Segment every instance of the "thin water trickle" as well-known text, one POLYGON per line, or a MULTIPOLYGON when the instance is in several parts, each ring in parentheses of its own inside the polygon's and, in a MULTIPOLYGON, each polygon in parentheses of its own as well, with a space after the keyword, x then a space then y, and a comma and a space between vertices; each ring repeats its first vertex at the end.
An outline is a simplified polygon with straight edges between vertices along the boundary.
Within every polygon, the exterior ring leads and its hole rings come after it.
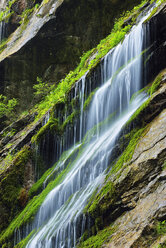
POLYGON ((81 82, 80 97, 81 104, 80 109, 80 143, 83 137, 83 110, 84 102, 85 86, 85 82, 87 73, 82 77, 81 82))
MULTIPOLYGON (((5 21, 1 21, 0 24, 0 44, 2 42, 5 36, 5 31, 6 25, 5 21)), ((7 0, 1 0, 0 3, 0 13, 2 11, 3 12, 6 6, 7 2, 7 0)))
MULTIPOLYGON (((132 94, 139 90, 141 86, 142 59, 141 54, 143 46, 144 35, 142 25, 144 17, 139 24, 132 29, 131 33, 127 35, 122 44, 120 44, 112 50, 105 56, 104 60, 101 81, 101 86, 95 93, 89 109, 87 113, 87 122, 84 121, 84 113, 83 108, 84 104, 85 84, 86 75, 82 78, 81 87, 77 83, 75 89, 75 97, 76 99, 78 88, 80 89, 80 128, 79 136, 80 144, 76 146, 76 138, 74 140, 74 145, 64 159, 59 160, 58 164, 58 168, 62 168, 65 162, 79 147, 79 156, 68 166, 68 171, 59 185, 56 186, 47 196, 40 208, 36 216, 31 229, 36 229, 36 232, 27 244, 26 248, 70 248, 75 247, 78 239, 84 232, 86 225, 90 225, 90 221, 82 212, 94 190, 102 183, 105 177, 105 170, 107 169, 116 140, 122 128, 132 115, 147 98, 144 93, 139 95, 129 104, 132 94), (82 138, 85 133, 89 134, 88 143, 82 138), (110 116, 115 116, 107 122, 106 121, 110 116), (93 129, 93 138, 90 134, 93 129)), ((74 135, 76 136, 76 125, 74 128, 74 135)), ((45 187, 48 179, 48 177, 45 182, 45 187)))

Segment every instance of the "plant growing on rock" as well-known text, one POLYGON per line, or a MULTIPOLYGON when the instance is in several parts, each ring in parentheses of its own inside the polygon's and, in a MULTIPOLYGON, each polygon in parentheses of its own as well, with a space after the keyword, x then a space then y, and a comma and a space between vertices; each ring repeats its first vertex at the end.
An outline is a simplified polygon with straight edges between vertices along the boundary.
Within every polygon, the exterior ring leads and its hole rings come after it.
POLYGON ((18 104, 17 99, 13 98, 11 99, 7 99, 7 97, 1 94, 0 97, 0 118, 5 117, 10 120, 12 120, 14 117, 17 104, 18 104))

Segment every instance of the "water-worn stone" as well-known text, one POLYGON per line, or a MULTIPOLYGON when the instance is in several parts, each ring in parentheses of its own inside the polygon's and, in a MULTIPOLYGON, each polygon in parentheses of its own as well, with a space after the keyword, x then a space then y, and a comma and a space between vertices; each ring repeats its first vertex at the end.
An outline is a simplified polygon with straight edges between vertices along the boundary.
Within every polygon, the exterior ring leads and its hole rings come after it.
POLYGON ((145 135, 140 140, 135 150, 131 164, 121 172, 121 175, 117 180, 115 176, 114 186, 119 188, 117 189, 125 192, 121 196, 122 202, 121 204, 127 206, 131 210, 126 212, 114 222, 114 226, 118 226, 117 231, 112 235, 108 244, 101 246, 104 248, 122 248, 120 247, 129 248, 146 248, 153 247, 155 241, 158 237, 154 230, 150 225, 155 225, 155 220, 165 220, 166 214, 166 170, 162 171, 162 167, 164 163, 166 155, 166 110, 163 110, 161 114, 150 123, 149 128, 145 135))

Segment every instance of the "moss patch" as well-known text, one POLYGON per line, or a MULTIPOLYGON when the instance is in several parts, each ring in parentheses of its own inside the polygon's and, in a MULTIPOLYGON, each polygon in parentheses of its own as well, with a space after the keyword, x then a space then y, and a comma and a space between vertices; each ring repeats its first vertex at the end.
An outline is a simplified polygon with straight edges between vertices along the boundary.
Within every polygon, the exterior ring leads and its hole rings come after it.
POLYGON ((27 163, 31 156, 31 152, 29 147, 25 146, 15 157, 12 161, 12 166, 11 164, 10 169, 7 174, 2 180, 0 183, 0 202, 1 212, 0 227, 2 231, 7 225, 14 217, 23 208, 21 199, 22 199, 20 194, 24 183, 24 175, 26 163, 27 163))
POLYGON ((100 248, 103 244, 108 242, 109 240, 110 242, 110 236, 115 232, 115 228, 114 228, 111 226, 110 226, 106 228, 101 231, 98 232, 97 235, 93 236, 89 238, 85 241, 80 243, 81 244, 78 244, 77 248, 100 248))
POLYGON ((27 237, 15 246, 13 247, 16 248, 25 248, 28 242, 31 238, 35 232, 35 230, 33 230, 27 237))
POLYGON ((141 10, 140 9, 147 1, 145 0, 139 5, 132 10, 131 11, 127 11, 115 22, 114 27, 110 35, 109 35, 104 39, 103 39, 97 47, 85 53, 81 58, 80 64, 79 64, 75 70, 70 72, 66 77, 66 78, 61 80, 61 81, 56 88, 52 90, 50 94, 48 94, 42 102, 36 106, 36 110, 37 109, 39 113, 38 118, 45 113, 52 107, 57 104, 65 102, 67 95, 71 88, 75 83, 77 81, 88 71, 96 67, 96 66, 105 55, 114 47, 120 42, 123 41, 124 38, 126 34, 131 28, 131 27, 134 23, 136 18, 139 14, 141 10), (130 16, 132 16, 132 20, 131 25, 126 25, 124 28, 124 23, 130 16))
POLYGON ((43 136, 47 134, 50 130, 52 131, 56 131, 58 134, 60 130, 59 129, 58 119, 52 118, 50 118, 48 122, 43 126, 40 129, 35 136, 33 136, 31 141, 33 142, 31 143, 37 142, 35 143, 39 143, 43 136))
MULTIPOLYGON (((58 174, 55 179, 56 180, 51 181, 43 191, 38 195, 33 197, 34 198, 30 200, 27 205, 24 209, 11 223, 0 238, 0 244, 4 244, 7 241, 11 239, 15 229, 17 229, 23 225, 23 224, 32 222, 36 213, 48 194, 53 189, 64 180, 67 174, 71 169, 75 162, 71 163, 71 161, 68 161, 68 163, 65 169, 58 174)), ((52 171, 47 171, 39 181, 33 187, 31 191, 30 190, 30 195, 33 195, 41 186, 46 177, 52 171)), ((81 153, 81 150, 80 152, 76 159, 78 159, 81 153)))
POLYGON ((86 100, 83 107, 84 112, 88 107, 92 100, 94 95, 98 88, 96 89, 94 90, 96 91, 91 92, 87 99, 86 100))
MULTIPOLYGON (((93 201, 88 210, 88 211, 93 218, 101 218, 99 217, 103 215, 104 211, 105 212, 115 199, 116 195, 115 193, 115 189, 114 185, 112 181, 110 181, 106 183, 102 188, 93 201)), ((98 229, 98 223, 96 223, 96 229, 98 229)))
POLYGON ((131 160, 135 149, 137 144, 138 144, 138 142, 143 135, 144 131, 145 131, 145 127, 143 128, 130 131, 132 132, 128 135, 130 135, 130 141, 127 147, 121 156, 118 161, 113 167, 108 176, 109 176, 113 173, 115 173, 121 169, 123 165, 127 163, 131 160))
POLYGON ((149 94, 151 95, 157 91, 159 87, 162 80, 162 76, 163 72, 161 73, 157 76, 152 84, 152 85, 148 91, 149 94))

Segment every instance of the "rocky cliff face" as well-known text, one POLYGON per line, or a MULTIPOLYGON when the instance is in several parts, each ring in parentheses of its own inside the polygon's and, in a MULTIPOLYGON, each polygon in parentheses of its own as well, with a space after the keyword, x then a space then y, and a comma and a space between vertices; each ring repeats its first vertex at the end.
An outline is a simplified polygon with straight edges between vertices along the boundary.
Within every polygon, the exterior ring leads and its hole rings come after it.
MULTIPOLYGON (((166 180, 166 98, 166 64, 165 60, 166 50, 165 42, 166 38, 165 26, 166 20, 166 5, 164 2, 155 12, 144 25, 144 29, 151 34, 146 42, 149 46, 143 53, 147 58, 144 65, 142 86, 152 81, 159 74, 149 90, 150 98, 124 127, 114 149, 110 165, 113 169, 109 171, 105 181, 95 193, 92 198, 84 213, 90 220, 86 225, 86 230, 82 238, 78 243, 79 248, 97 247, 124 247, 129 248, 149 247, 154 248, 165 247, 166 243, 166 180)), ((80 125, 78 110, 81 105, 79 98, 81 90, 82 79, 77 81, 76 86, 69 90, 65 101, 60 102, 34 123, 36 112, 29 114, 13 123, 0 133, 1 162, 0 167, 0 227, 3 231, 11 221, 12 223, 6 231, 0 233, 0 247, 14 247, 14 241, 20 235, 25 237, 25 224, 31 222, 43 199, 39 202, 35 202, 35 198, 42 197, 43 181, 45 186, 50 184, 57 180, 60 171, 53 168, 44 173, 59 157, 58 152, 54 154, 55 150, 60 150, 60 138, 65 144, 67 136, 69 138, 65 150, 72 144, 75 124, 80 125), (14 217, 21 213, 13 222, 14 217)), ((90 12, 92 2, 81 1, 77 3, 70 1, 57 1, 58 6, 53 6, 51 1, 38 9, 23 32, 26 36, 20 36, 21 25, 9 40, 9 45, 0 55, 2 60, 0 64, 2 87, 4 92, 13 96, 13 90, 24 82, 24 87, 20 86, 21 97, 25 98, 25 91, 32 92, 32 86, 36 76, 42 76, 47 80, 57 80, 69 70, 75 66, 82 51, 88 49, 104 36, 112 26, 112 19, 114 15, 110 15, 107 11, 108 7, 117 9, 119 1, 103 2, 100 9, 101 2, 93 1, 93 13, 90 12), (32 31, 33 21, 42 20, 37 30, 30 34, 26 31, 32 31), (83 24, 88 13, 89 20, 88 27, 83 24), (94 32, 103 31, 94 38, 94 32), (93 21, 100 15, 99 22, 93 21), (20 63, 23 68, 20 74, 20 63), (69 16, 68 8, 72 9, 69 16), (53 12, 48 16, 48 10, 53 12), (32 85, 27 89, 30 81, 32 85)), ((101 68, 105 67, 102 62, 89 71, 85 81, 86 103, 83 107, 85 111, 96 89, 102 81, 101 68)), ((20 0, 13 8, 21 13, 28 3, 20 0)), ((64 162, 64 170, 79 153, 79 149, 64 162)), ((12 21, 17 26, 19 17, 14 13, 12 21)), ((127 9, 127 0, 120 8, 127 9)), ((93 54, 86 63, 90 61, 97 54, 93 54)), ((25 247, 22 242, 15 247, 25 247)), ((143 10, 150 4, 146 3, 143 10)), ((131 17, 126 21, 131 23, 131 17)))
MULTIPOLYGON (((37 77, 42 77, 44 81, 50 81, 55 83, 64 77, 66 73, 75 68, 79 61, 82 53, 96 46, 101 39, 106 37, 112 29, 114 18, 119 16, 121 12, 132 8, 136 4, 140 2, 139 0, 131 1, 124 0, 122 4, 120 1, 100 1, 96 0, 92 1, 67 1, 60 0, 56 1, 48 1, 42 4, 36 9, 32 11, 24 22, 10 36, 6 45, 6 49, 1 53, 0 60, 0 75, 1 93, 4 93, 10 97, 13 96, 20 99, 20 107, 23 111, 32 102, 33 86, 37 77)), ((11 6, 15 13, 11 18, 7 28, 10 34, 18 25, 20 19, 18 15, 24 11, 27 6, 30 10, 33 6, 29 1, 17 1, 11 6)))

